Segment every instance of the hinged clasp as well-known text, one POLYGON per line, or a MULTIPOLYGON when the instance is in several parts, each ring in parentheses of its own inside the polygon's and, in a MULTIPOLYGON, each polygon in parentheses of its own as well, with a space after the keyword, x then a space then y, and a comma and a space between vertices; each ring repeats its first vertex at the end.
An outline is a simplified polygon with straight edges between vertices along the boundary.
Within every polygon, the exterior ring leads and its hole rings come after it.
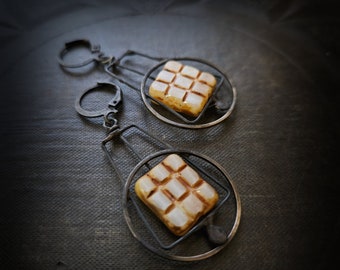
POLYGON ((78 113, 83 116, 89 118, 93 118, 103 116, 104 118, 103 126, 109 130, 110 132, 118 127, 118 120, 113 116, 118 113, 117 105, 121 102, 122 98, 121 88, 117 85, 113 83, 109 82, 97 82, 97 85, 86 90, 80 95, 76 99, 75 104, 75 108, 78 113), (108 103, 106 108, 95 111, 89 111, 84 109, 81 105, 82 100, 89 92, 98 90, 103 87, 108 87, 109 89, 114 91, 114 96, 108 103))
POLYGON ((90 40, 84 39, 78 39, 80 40, 76 40, 69 42, 65 43, 64 47, 60 52, 58 56, 58 61, 60 65, 66 68, 77 68, 85 66, 93 62, 97 62, 106 65, 104 64, 112 63, 110 62, 114 60, 114 57, 108 56, 105 55, 101 50, 101 48, 99 44, 91 44, 90 40), (90 52, 91 53, 91 57, 81 62, 77 63, 66 63, 64 60, 65 55, 68 53, 73 49, 77 48, 78 47, 83 47, 87 48, 90 52))

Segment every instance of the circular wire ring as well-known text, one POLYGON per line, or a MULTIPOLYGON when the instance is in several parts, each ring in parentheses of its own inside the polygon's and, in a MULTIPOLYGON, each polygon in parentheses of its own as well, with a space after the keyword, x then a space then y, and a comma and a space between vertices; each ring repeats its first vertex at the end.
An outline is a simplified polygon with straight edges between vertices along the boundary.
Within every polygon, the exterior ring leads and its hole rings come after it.
POLYGON ((221 165, 207 156, 193 152, 193 151, 182 150, 166 149, 168 150, 163 150, 148 156, 138 163, 129 176, 125 184, 123 192, 123 209, 124 217, 129 228, 134 237, 145 246, 149 250, 164 258, 180 261, 196 261, 206 259, 216 254, 226 247, 235 235, 240 223, 241 213, 241 201, 238 193, 235 186, 232 181, 230 177, 221 165), (221 172, 222 172, 231 188, 234 195, 235 205, 236 207, 235 216, 232 228, 228 234, 227 240, 224 244, 214 247, 210 250, 201 254, 187 256, 170 254, 163 250, 152 245, 146 241, 142 239, 142 237, 134 228, 134 223, 130 216, 128 209, 129 191, 131 183, 133 179, 137 173, 141 168, 143 166, 151 160, 158 157, 162 155, 170 154, 172 153, 179 153, 192 155, 200 158, 211 164, 221 172))
POLYGON ((100 45, 92 45, 90 41, 85 39, 81 39, 65 43, 64 47, 60 52, 58 56, 58 61, 61 66, 68 68, 77 68, 85 66, 93 62, 101 62, 105 64, 106 63, 111 61, 111 57, 108 57, 103 54, 100 49, 100 45), (71 64, 65 63, 64 59, 63 61, 65 55, 70 52, 71 49, 78 47, 84 47, 88 49, 91 53, 93 56, 79 63, 71 64))
POLYGON ((75 104, 75 108, 77 112, 81 115, 85 117, 92 118, 97 117, 104 116, 108 114, 108 111, 111 112, 113 111, 116 112, 115 108, 114 110, 106 108, 100 110, 94 111, 90 111, 86 110, 81 107, 81 102, 82 100, 89 92, 98 90, 104 86, 109 86, 109 87, 115 94, 114 98, 107 104, 110 105, 115 106, 120 102, 121 96, 121 90, 119 86, 113 83, 107 82, 97 82, 97 85, 86 90, 80 95, 76 98, 75 104))
POLYGON ((82 40, 76 40, 69 42, 65 43, 64 47, 60 52, 58 56, 58 61, 61 66, 69 68, 76 68, 80 67, 85 66, 95 61, 95 57, 94 59, 93 57, 83 61, 83 62, 75 64, 69 64, 65 63, 63 59, 65 55, 69 52, 71 48, 80 47, 84 47, 89 49, 91 53, 99 52, 100 51, 100 47, 96 46, 92 46, 91 42, 90 41, 85 39, 80 39, 82 40))
POLYGON ((230 78, 223 74, 218 68, 204 60, 194 58, 183 57, 179 58, 166 59, 160 62, 150 69, 145 75, 142 81, 141 86, 141 93, 142 99, 144 103, 148 110, 152 113, 159 119, 166 123, 182 128, 197 129, 205 128, 213 126, 221 122, 230 116, 236 104, 237 94, 236 89, 230 78), (201 123, 191 122, 184 122, 179 119, 176 121, 169 118, 163 115, 151 105, 159 102, 152 100, 152 98, 148 95, 146 90, 147 86, 147 80, 151 79, 151 74, 160 67, 170 60, 181 61, 192 61, 204 64, 216 71, 222 77, 223 81, 229 85, 231 93, 232 100, 230 105, 228 109, 224 112, 222 116, 210 121, 201 123))

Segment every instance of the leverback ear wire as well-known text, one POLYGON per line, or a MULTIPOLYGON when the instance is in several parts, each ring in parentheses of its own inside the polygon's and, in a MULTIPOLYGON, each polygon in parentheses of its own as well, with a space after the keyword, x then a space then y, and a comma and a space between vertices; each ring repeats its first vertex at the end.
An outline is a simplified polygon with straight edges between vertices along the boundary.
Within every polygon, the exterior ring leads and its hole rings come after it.
POLYGON ((75 108, 78 113, 83 116, 87 118, 94 118, 103 116, 104 120, 103 125, 110 133, 119 127, 118 120, 113 116, 118 113, 117 107, 121 101, 122 97, 121 88, 117 85, 113 83, 109 82, 97 82, 97 85, 86 90, 80 95, 76 99, 75 104, 75 108), (82 100, 89 92, 98 90, 103 87, 107 87, 114 92, 114 96, 108 103, 106 108, 96 111, 89 111, 82 108, 81 103, 82 100))
POLYGON ((77 68, 85 66, 93 62, 101 63, 101 64, 105 65, 110 63, 116 59, 114 57, 105 55, 101 50, 101 48, 99 44, 92 44, 89 40, 85 39, 78 39, 80 40, 76 40, 69 42, 65 43, 64 47, 60 52, 57 58, 58 61, 61 66, 65 68, 77 68), (66 63, 64 60, 64 56, 68 53, 73 49, 78 47, 82 47, 88 49, 91 54, 91 56, 87 59, 81 62, 70 64, 72 63, 66 63))

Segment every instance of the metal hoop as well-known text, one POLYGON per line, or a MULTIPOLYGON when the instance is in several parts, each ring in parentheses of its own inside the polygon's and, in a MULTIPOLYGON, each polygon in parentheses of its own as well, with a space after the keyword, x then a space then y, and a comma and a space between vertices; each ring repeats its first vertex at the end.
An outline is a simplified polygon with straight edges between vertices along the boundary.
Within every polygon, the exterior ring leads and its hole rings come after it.
POLYGON ((238 193, 230 177, 220 164, 216 162, 207 156, 190 151, 184 150, 180 150, 168 149, 166 150, 162 150, 156 153, 152 154, 148 156, 138 163, 134 170, 130 174, 125 184, 123 192, 123 211, 126 222, 131 232, 136 239, 143 244, 146 248, 160 256, 168 259, 180 261, 196 261, 206 259, 216 254, 226 247, 235 235, 240 223, 241 213, 241 201, 238 193), (232 228, 228 234, 227 241, 223 244, 219 245, 204 253, 195 255, 187 256, 169 254, 164 250, 160 249, 153 245, 142 239, 141 235, 134 229, 134 223, 130 216, 128 209, 129 191, 131 182, 137 173, 141 168, 143 166, 151 160, 158 157, 162 155, 170 154, 171 153, 178 153, 187 154, 198 157, 214 166, 217 169, 223 174, 234 195, 234 197, 236 208, 234 220, 232 228))
POLYGON ((64 47, 60 52, 57 58, 59 63, 62 67, 69 68, 77 68, 85 66, 93 62, 99 62, 104 64, 108 63, 112 61, 112 57, 105 56, 103 52, 101 52, 101 50, 100 45, 92 45, 90 41, 85 39, 81 39, 65 43, 64 47), (72 48, 76 48, 77 47, 84 47, 88 49, 90 51, 93 56, 79 63, 73 64, 69 64, 64 62, 64 58, 67 53, 69 53, 72 48))
MULTIPOLYGON (((214 120, 202 123, 198 122, 199 118, 193 121, 186 119, 178 113, 173 111, 165 106, 161 104, 146 93, 146 88, 147 80, 151 78, 151 74, 160 67, 170 60, 170 59, 163 60, 148 71, 144 77, 141 86, 141 93, 142 99, 144 103, 148 110, 152 112, 157 118, 167 123, 181 128, 198 129, 210 127, 215 125, 221 122, 231 115, 236 103, 237 95, 236 89, 231 80, 224 75, 218 68, 211 64, 203 60, 192 58, 173 58, 173 60, 186 61, 192 61, 204 64, 218 72, 221 77, 222 83, 223 84, 227 83, 229 87, 231 92, 232 100, 230 105, 228 109, 224 112, 222 116, 214 120), (166 117, 153 107, 152 104, 159 104, 158 108, 164 108, 169 111, 175 116, 178 121, 172 120, 166 117)), ((204 115, 199 115, 200 119, 204 115)), ((205 114, 204 110, 201 114, 205 114)))
POLYGON ((118 105, 118 104, 121 100, 121 88, 117 85, 113 83, 109 82, 97 82, 97 85, 86 90, 80 95, 76 98, 75 104, 75 108, 77 112, 81 115, 85 117, 92 118, 103 116, 107 116, 107 115, 118 112, 114 107, 118 105), (86 110, 81 107, 81 102, 84 97, 91 91, 95 91, 103 87, 104 86, 109 86, 109 88, 116 94, 108 104, 108 107, 113 107, 111 108, 105 108, 100 110, 94 111, 90 111, 86 110))

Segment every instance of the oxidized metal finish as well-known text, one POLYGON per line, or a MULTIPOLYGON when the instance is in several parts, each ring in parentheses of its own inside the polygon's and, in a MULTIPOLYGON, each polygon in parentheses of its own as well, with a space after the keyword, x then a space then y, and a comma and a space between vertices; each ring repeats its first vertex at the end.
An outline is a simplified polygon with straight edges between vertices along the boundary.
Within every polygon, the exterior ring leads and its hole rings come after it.
POLYGON ((130 88, 136 91, 140 91, 142 99, 147 109, 159 119, 167 123, 181 128, 198 129, 210 127, 215 125, 223 121, 230 116, 235 106, 237 96, 235 86, 227 76, 215 66, 203 60, 189 57, 175 58, 167 58, 155 57, 139 52, 128 50, 118 58, 106 56, 101 50, 99 45, 93 45, 89 40, 77 40, 66 43, 64 47, 59 54, 58 59, 59 64, 64 68, 79 68, 93 63, 97 63, 103 65, 104 69, 108 74, 119 82, 126 85, 130 88), (189 117, 177 112, 153 98, 148 94, 148 90, 151 80, 154 80, 155 72, 165 64, 168 60, 177 60, 186 62, 193 66, 202 66, 210 71, 217 78, 217 84, 213 94, 209 99, 206 105, 200 114, 195 117, 189 117), (64 57, 74 49, 81 47, 86 49, 91 53, 88 58, 77 63, 69 63, 65 62, 64 57), (124 60, 130 57, 139 57, 153 62, 152 68, 144 67, 144 70, 138 70, 136 67, 124 65, 124 60), (126 78, 119 73, 122 70, 129 72, 135 77, 140 77, 139 87, 133 84, 131 76, 126 78))
POLYGON ((121 181, 124 185, 123 202, 123 206, 124 216, 130 230, 134 237, 150 250, 163 257, 174 260, 185 261, 194 261, 208 258, 222 250, 231 240, 235 235, 239 225, 241 216, 241 204, 239 195, 229 175, 217 162, 206 156, 191 151, 175 149, 147 132, 136 125, 131 125, 124 128, 113 131, 109 135, 102 143, 102 148, 107 156, 121 181), (140 175, 141 171, 152 167, 151 164, 158 158, 173 153, 179 154, 192 166, 207 178, 209 182, 219 188, 219 194, 222 195, 217 206, 197 223, 190 231, 183 236, 179 237, 173 237, 167 236, 167 229, 157 225, 157 219, 149 215, 148 209, 143 208, 133 191, 134 182, 136 181, 136 175, 140 175), (115 153, 115 142, 123 141, 125 147, 134 153, 139 161, 137 165, 134 166, 127 179, 123 177, 119 167, 118 161, 120 157, 114 157, 115 153), (126 137, 129 132, 138 133, 145 137, 145 140, 155 144, 159 151, 148 155, 144 155, 135 150, 135 147, 126 137), (200 232, 205 227, 207 235, 199 233, 200 237, 207 237, 210 243, 196 254, 192 255, 186 255, 185 252, 177 250, 177 246, 186 246, 185 242, 188 238, 193 239, 199 237, 196 232, 200 232), (225 215, 223 207, 228 202, 228 208, 233 208, 233 215, 228 218, 232 224, 224 225, 218 225, 214 224, 214 217, 217 215, 225 215), (203 164, 197 164, 190 158, 200 159, 203 164), (106 146, 111 141, 111 152, 106 146), (214 176, 217 170, 219 174, 219 177, 214 176), (148 233, 150 238, 144 237, 148 233), (210 168, 210 171, 202 168, 210 168))
POLYGON ((104 118, 103 126, 111 131, 117 127, 118 127, 118 123, 117 119, 112 116, 118 113, 117 107, 121 101, 122 97, 121 90, 119 86, 113 83, 107 82, 97 82, 97 85, 86 90, 80 95, 76 99, 75 104, 75 108, 78 113, 83 116, 88 118, 92 118, 99 117, 103 116, 104 118), (81 103, 82 100, 89 92, 97 90, 104 86, 109 87, 115 94, 113 98, 109 101, 106 108, 96 111, 89 111, 82 108, 81 103))
MULTIPOLYGON (((101 146, 124 186, 122 203, 125 220, 133 236, 148 249, 165 258, 181 261, 194 261, 208 258, 222 250, 231 241, 237 230, 240 222, 241 212, 240 198, 230 177, 222 167, 209 157, 191 151, 174 149, 172 146, 153 136, 136 125, 131 125, 121 129, 115 116, 118 112, 117 107, 122 99, 122 90, 117 84, 109 82, 98 82, 96 85, 84 91, 76 98, 75 109, 82 116, 87 118, 104 117, 103 125, 108 131, 108 135, 102 142, 101 146), (163 226, 159 226, 158 221, 140 201, 134 192, 134 183, 140 174, 150 169, 159 158, 174 153, 179 155, 191 166, 202 175, 218 192, 219 198, 217 205, 208 213, 197 221, 196 225, 183 236, 169 235, 169 231, 163 226), (93 111, 87 110, 82 107, 82 101, 87 94, 100 90, 106 87, 115 94, 107 104, 105 108, 93 111), (125 160, 125 156, 117 150, 116 144, 134 156, 134 162, 125 160), (132 134, 143 139, 146 144, 141 143, 135 144, 129 141, 128 134, 132 134), (194 241, 196 248, 193 254, 187 251, 188 241, 194 241), (121 169, 123 163, 130 168, 128 177, 124 176, 121 169), (148 144, 153 144, 153 151, 149 154, 143 148, 148 144), (221 222, 221 216, 229 220, 221 222), (205 227, 205 234, 200 233, 205 227), (220 220, 215 224, 216 217, 220 220)), ((224 83, 229 81, 216 67, 204 61, 191 58, 179 58, 175 60, 190 61, 211 68, 217 75, 218 81, 214 97, 209 102, 200 115, 195 119, 186 119, 151 98, 146 91, 148 80, 153 79, 153 73, 167 61, 152 57, 132 51, 128 51, 117 59, 105 56, 100 50, 100 46, 93 46, 88 40, 78 40, 65 44, 65 48, 61 51, 58 59, 61 66, 68 68, 75 68, 85 66, 93 62, 103 64, 108 73, 122 83, 137 91, 138 89, 115 73, 114 69, 119 67, 144 77, 141 86, 142 98, 147 108, 156 116, 167 123, 187 128, 197 128, 208 127, 216 124, 228 117, 235 105, 236 91, 230 83, 228 88, 224 83), (135 55, 153 60, 158 62, 145 75, 141 72, 121 65, 123 57, 135 55), (91 57, 77 64, 66 64, 62 58, 72 49, 80 46, 87 48, 91 53, 91 57), (211 107, 216 110, 219 118, 203 124, 198 122, 211 107), (223 108, 223 102, 216 97, 226 89, 231 91, 231 102, 229 108, 223 108), (161 114, 159 108, 167 110, 179 120, 168 119, 161 114), (154 104, 158 104, 155 109, 154 104)))
POLYGON ((85 66, 91 64, 89 63, 97 62, 103 64, 110 63, 113 59, 113 58, 105 55, 101 50, 100 45, 93 45, 90 41, 85 39, 80 39, 82 40, 76 40, 69 42, 65 43, 65 47, 61 50, 57 58, 60 65, 65 68, 77 68, 85 66), (64 60, 64 56, 68 53, 69 53, 71 49, 77 48, 78 47, 84 47, 88 49, 93 56, 79 63, 73 63, 75 64, 67 63, 64 60))

